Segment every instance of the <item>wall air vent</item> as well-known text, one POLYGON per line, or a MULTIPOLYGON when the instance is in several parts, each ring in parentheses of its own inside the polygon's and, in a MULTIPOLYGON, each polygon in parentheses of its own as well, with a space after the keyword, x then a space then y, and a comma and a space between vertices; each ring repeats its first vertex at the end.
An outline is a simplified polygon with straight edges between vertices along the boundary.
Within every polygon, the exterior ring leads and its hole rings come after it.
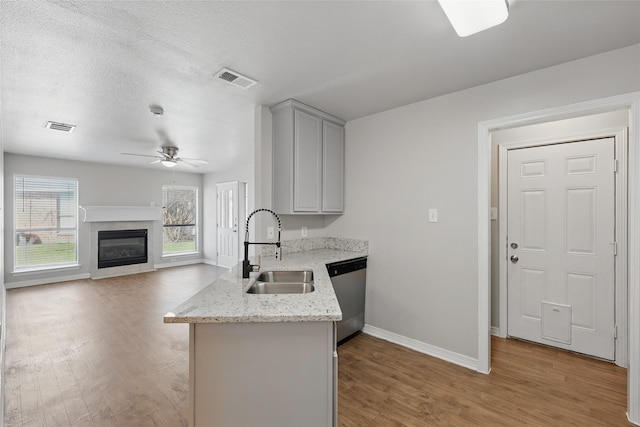
POLYGON ((215 74, 216 77, 225 81, 228 83, 246 90, 250 87, 258 83, 258 82, 248 77, 242 75, 236 72, 226 68, 224 68, 215 74))
POLYGON ((45 127, 45 128, 55 130, 66 132, 70 132, 69 133, 73 132, 76 127, 75 125, 71 125, 63 123, 48 121, 45 127))

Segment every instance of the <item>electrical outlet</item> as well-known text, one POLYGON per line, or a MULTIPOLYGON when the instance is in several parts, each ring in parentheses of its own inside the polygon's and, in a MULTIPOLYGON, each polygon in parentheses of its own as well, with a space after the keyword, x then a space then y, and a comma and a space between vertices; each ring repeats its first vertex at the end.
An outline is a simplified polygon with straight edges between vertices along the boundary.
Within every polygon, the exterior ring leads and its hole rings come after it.
POLYGON ((274 227, 272 226, 268 227, 267 228, 267 238, 270 239, 274 238, 274 227))
POLYGON ((301 236, 303 237, 307 237, 307 227, 303 226, 302 228, 301 226, 301 236))

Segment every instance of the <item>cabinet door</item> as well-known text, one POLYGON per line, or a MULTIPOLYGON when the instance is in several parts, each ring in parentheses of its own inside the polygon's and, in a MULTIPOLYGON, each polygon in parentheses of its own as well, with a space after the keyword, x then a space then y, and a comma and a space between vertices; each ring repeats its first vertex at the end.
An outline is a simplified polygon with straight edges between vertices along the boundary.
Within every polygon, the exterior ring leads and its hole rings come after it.
POLYGON ((320 201, 322 162, 322 119, 297 110, 294 113, 294 211, 303 212, 320 212, 320 201))
POLYGON ((344 187, 344 127, 323 120, 323 174, 322 197, 322 211, 340 213, 344 211, 344 199, 343 195, 344 187))

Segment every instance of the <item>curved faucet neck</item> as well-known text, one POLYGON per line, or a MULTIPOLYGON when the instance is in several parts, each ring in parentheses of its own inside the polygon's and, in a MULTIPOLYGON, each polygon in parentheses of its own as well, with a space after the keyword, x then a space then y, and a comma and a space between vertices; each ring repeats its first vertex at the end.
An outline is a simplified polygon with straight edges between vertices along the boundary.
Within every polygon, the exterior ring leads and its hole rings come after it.
POLYGON ((280 240, 280 236, 282 228, 281 225, 281 221, 278 215, 273 211, 269 209, 262 208, 260 209, 254 210, 248 217, 246 221, 245 232, 245 242, 249 242, 249 224, 250 220, 256 213, 261 212, 267 212, 272 214, 277 221, 278 223, 278 243, 280 240))
POLYGON ((249 245, 276 245, 276 260, 281 256, 279 252, 281 243, 280 241, 281 231, 281 222, 279 216, 274 211, 262 208, 264 209, 258 209, 252 212, 248 217, 246 221, 245 231, 244 252, 244 258, 242 264, 242 278, 249 278, 250 271, 258 271, 254 269, 260 265, 251 265, 248 258, 249 245), (276 243, 267 243, 249 242, 249 223, 254 214, 259 212, 269 212, 275 217, 278 223, 278 238, 276 243))

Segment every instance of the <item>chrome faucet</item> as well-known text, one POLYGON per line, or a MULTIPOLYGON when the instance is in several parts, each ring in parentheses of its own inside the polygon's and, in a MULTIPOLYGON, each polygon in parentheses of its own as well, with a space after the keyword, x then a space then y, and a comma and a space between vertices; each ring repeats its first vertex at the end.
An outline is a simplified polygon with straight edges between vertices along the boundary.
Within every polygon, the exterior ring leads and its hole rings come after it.
POLYGON ((244 257, 242 267, 242 278, 249 278, 249 273, 253 271, 258 271, 260 265, 251 265, 248 258, 248 253, 249 245, 276 245, 275 258, 277 260, 281 259, 281 244, 280 239, 282 227, 281 226, 281 221, 278 215, 274 211, 267 209, 257 209, 249 215, 246 221, 244 247, 244 257), (259 212, 264 212, 262 211, 271 213, 274 216, 278 223, 278 237, 277 242, 249 242, 249 222, 253 215, 259 212))

